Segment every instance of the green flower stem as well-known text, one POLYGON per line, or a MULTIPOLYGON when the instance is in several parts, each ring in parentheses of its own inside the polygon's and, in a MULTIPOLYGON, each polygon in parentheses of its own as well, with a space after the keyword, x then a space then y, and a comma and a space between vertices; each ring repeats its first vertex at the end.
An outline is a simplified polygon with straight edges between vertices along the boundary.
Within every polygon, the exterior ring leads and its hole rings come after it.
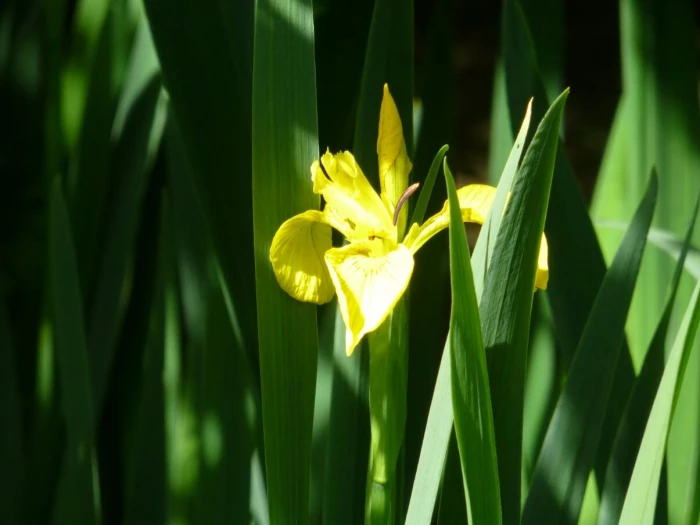
POLYGON ((407 349, 407 315, 406 300, 402 299, 381 327, 369 336, 370 365, 369 372, 369 406, 371 426, 371 442, 366 505, 366 523, 374 525, 394 524, 396 518, 397 492, 396 469, 403 439, 406 417, 408 356, 407 349))

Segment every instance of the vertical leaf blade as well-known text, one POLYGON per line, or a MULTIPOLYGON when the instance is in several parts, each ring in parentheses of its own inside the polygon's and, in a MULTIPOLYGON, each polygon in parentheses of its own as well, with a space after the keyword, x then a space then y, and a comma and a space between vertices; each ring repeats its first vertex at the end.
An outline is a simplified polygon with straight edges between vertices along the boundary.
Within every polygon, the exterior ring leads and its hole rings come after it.
POLYGON ((497 525, 501 523, 501 506, 492 411, 487 368, 480 323, 479 312, 466 235, 459 206, 459 202, 452 175, 445 161, 444 166, 450 213, 450 260, 452 291, 452 308, 449 337, 451 372, 452 399, 455 432, 459 449, 467 506, 467 514, 470 523, 487 523, 497 525))
POLYGON ((270 518, 272 524, 308 523, 311 446, 318 338, 315 306, 294 301, 278 285, 269 260, 269 248, 277 228, 288 218, 309 209, 318 209, 319 201, 312 191, 309 167, 318 154, 314 52, 313 14, 311 1, 263 0, 257 2, 253 84, 253 206, 259 349, 266 465, 270 518))
POLYGON ((520 515, 522 446, 523 398, 530 321, 538 253, 548 205, 563 109, 568 95, 567 89, 552 105, 540 123, 526 154, 515 184, 512 197, 499 231, 480 306, 484 344, 488 356, 500 481, 504 523, 518 523, 520 515))

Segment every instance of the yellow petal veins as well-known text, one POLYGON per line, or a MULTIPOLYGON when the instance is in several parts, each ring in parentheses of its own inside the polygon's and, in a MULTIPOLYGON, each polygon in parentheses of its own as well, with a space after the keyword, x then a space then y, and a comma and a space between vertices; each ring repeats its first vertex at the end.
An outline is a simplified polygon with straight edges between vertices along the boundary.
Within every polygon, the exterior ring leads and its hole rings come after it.
POLYGON ((369 247, 358 244, 352 244, 339 248, 333 248, 326 253, 325 259, 338 296, 338 303, 346 328, 346 353, 350 356, 363 336, 379 327, 385 320, 407 288, 414 265, 413 257, 409 249, 402 245, 382 256, 373 255, 369 247))

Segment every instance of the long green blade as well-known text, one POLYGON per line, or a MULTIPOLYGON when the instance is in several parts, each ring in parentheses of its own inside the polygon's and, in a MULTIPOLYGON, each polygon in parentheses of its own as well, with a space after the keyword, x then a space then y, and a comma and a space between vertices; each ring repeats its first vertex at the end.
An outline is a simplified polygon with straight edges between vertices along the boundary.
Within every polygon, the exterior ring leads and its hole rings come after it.
POLYGON ((253 198, 260 367, 270 521, 274 524, 308 523, 311 444, 318 339, 315 306, 292 300, 278 285, 269 261, 269 248, 275 232, 285 220, 296 214, 319 206, 318 197, 312 193, 309 167, 318 154, 315 84, 313 14, 310 0, 300 2, 289 0, 262 0, 257 3, 253 87, 253 198))
POLYGON ((657 179, 652 175, 645 198, 641 202, 615 259, 603 282, 570 369, 568 379, 551 420, 537 464, 523 514, 523 524, 538 523, 542 516, 546 516, 554 523, 576 523, 578 518, 589 473, 593 467, 600 439, 608 399, 612 390, 616 363, 621 352, 625 323, 656 201, 657 179))
POLYGON ((86 340, 82 316, 82 305, 76 259, 71 236, 68 216, 59 180, 55 180, 51 191, 49 217, 49 267, 51 304, 53 313, 55 346, 58 363, 62 407, 66 426, 66 446, 62 471, 59 482, 53 516, 53 523, 99 523, 99 508, 98 497, 93 484, 93 400, 91 392, 86 340))
POLYGON ((676 302, 677 294, 697 217, 699 199, 679 255, 671 286, 671 290, 662 316, 646 355, 643 365, 620 423, 617 435, 613 447, 611 459, 606 470, 605 483, 602 493, 599 521, 601 525, 618 523, 628 485, 630 480, 653 401, 663 374, 664 366, 664 350, 672 312, 676 302))
POLYGON ((559 137, 559 128, 568 91, 565 91, 552 105, 542 120, 524 158, 508 208, 498 235, 480 306, 484 343, 488 357, 498 458, 504 523, 517 523, 520 517, 523 404, 524 386, 530 321, 538 253, 546 215, 559 137))
POLYGON ((467 504, 467 514, 470 523, 487 523, 496 525, 501 523, 501 506, 492 411, 486 357, 483 346, 478 306, 469 257, 469 250, 453 178, 445 161, 444 167, 450 211, 450 259, 452 290, 452 308, 449 338, 452 396, 455 432, 459 449, 467 504))
POLYGON ((677 405, 681 387, 691 351, 700 321, 700 283, 695 289, 670 354, 653 404, 625 500, 620 519, 620 523, 625 525, 654 523, 658 487, 672 418, 677 405))
MULTIPOLYGON (((545 232, 548 239, 550 275, 547 293, 551 306, 557 338, 564 367, 569 367, 577 348, 593 304, 605 274, 605 263, 584 201, 564 149, 558 148, 545 232)), ((537 73, 534 45, 524 12, 519 2, 508 0, 503 9, 505 43, 504 56, 508 105, 512 130, 516 129, 518 121, 512 117, 519 114, 534 93, 533 117, 536 121, 544 112, 545 88, 537 73)), ((598 484, 602 486, 606 467, 619 420, 633 385, 635 375, 626 342, 616 366, 614 385, 609 401, 595 467, 598 484)))

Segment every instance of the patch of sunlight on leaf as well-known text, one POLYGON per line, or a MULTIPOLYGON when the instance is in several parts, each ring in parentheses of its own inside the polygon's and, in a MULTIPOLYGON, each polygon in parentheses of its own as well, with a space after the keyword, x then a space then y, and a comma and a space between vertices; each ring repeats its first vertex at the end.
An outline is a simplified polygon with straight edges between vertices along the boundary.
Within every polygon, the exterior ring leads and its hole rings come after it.
POLYGON ((202 427, 202 441, 204 461, 207 467, 214 469, 220 464, 222 458, 223 444, 223 435, 221 423, 219 417, 215 414, 209 413, 204 416, 202 427))
POLYGON ((581 510, 578 521, 578 525, 593 525, 597 524, 600 505, 599 493, 594 473, 590 473, 588 479, 581 510))
POLYGON ((44 319, 41 325, 39 335, 39 345, 37 375, 37 395, 40 407, 44 410, 48 409, 54 389, 54 366, 53 335, 52 326, 48 320, 44 319))
POLYGON ((244 404, 244 411, 248 428, 255 428, 258 417, 255 397, 250 389, 246 389, 243 402, 244 404))
POLYGON ((250 485, 251 489, 250 494, 250 511, 253 523, 257 525, 268 525, 269 521, 268 508, 268 504, 263 471, 258 449, 253 452, 251 459, 252 463, 250 485))
POLYGON ((414 144, 418 143, 422 126, 424 113, 424 109, 423 104, 421 99, 417 97, 413 99, 413 140, 414 144))
POLYGON ((179 408, 177 415, 172 423, 173 427, 171 428, 173 439, 172 447, 170 449, 169 473, 170 487, 175 494, 186 495, 193 493, 198 479, 198 460, 199 441, 196 430, 196 418, 189 404, 183 404, 179 408))
MULTIPOLYGON (((281 18, 285 22, 295 31, 295 35, 302 37, 311 44, 313 41, 313 26, 305 26, 299 23, 300 20, 313 20, 313 10, 311 4, 306 5, 297 1, 267 0, 266 5, 271 7, 275 14, 281 18)), ((258 9, 258 16, 265 11, 258 9)))

